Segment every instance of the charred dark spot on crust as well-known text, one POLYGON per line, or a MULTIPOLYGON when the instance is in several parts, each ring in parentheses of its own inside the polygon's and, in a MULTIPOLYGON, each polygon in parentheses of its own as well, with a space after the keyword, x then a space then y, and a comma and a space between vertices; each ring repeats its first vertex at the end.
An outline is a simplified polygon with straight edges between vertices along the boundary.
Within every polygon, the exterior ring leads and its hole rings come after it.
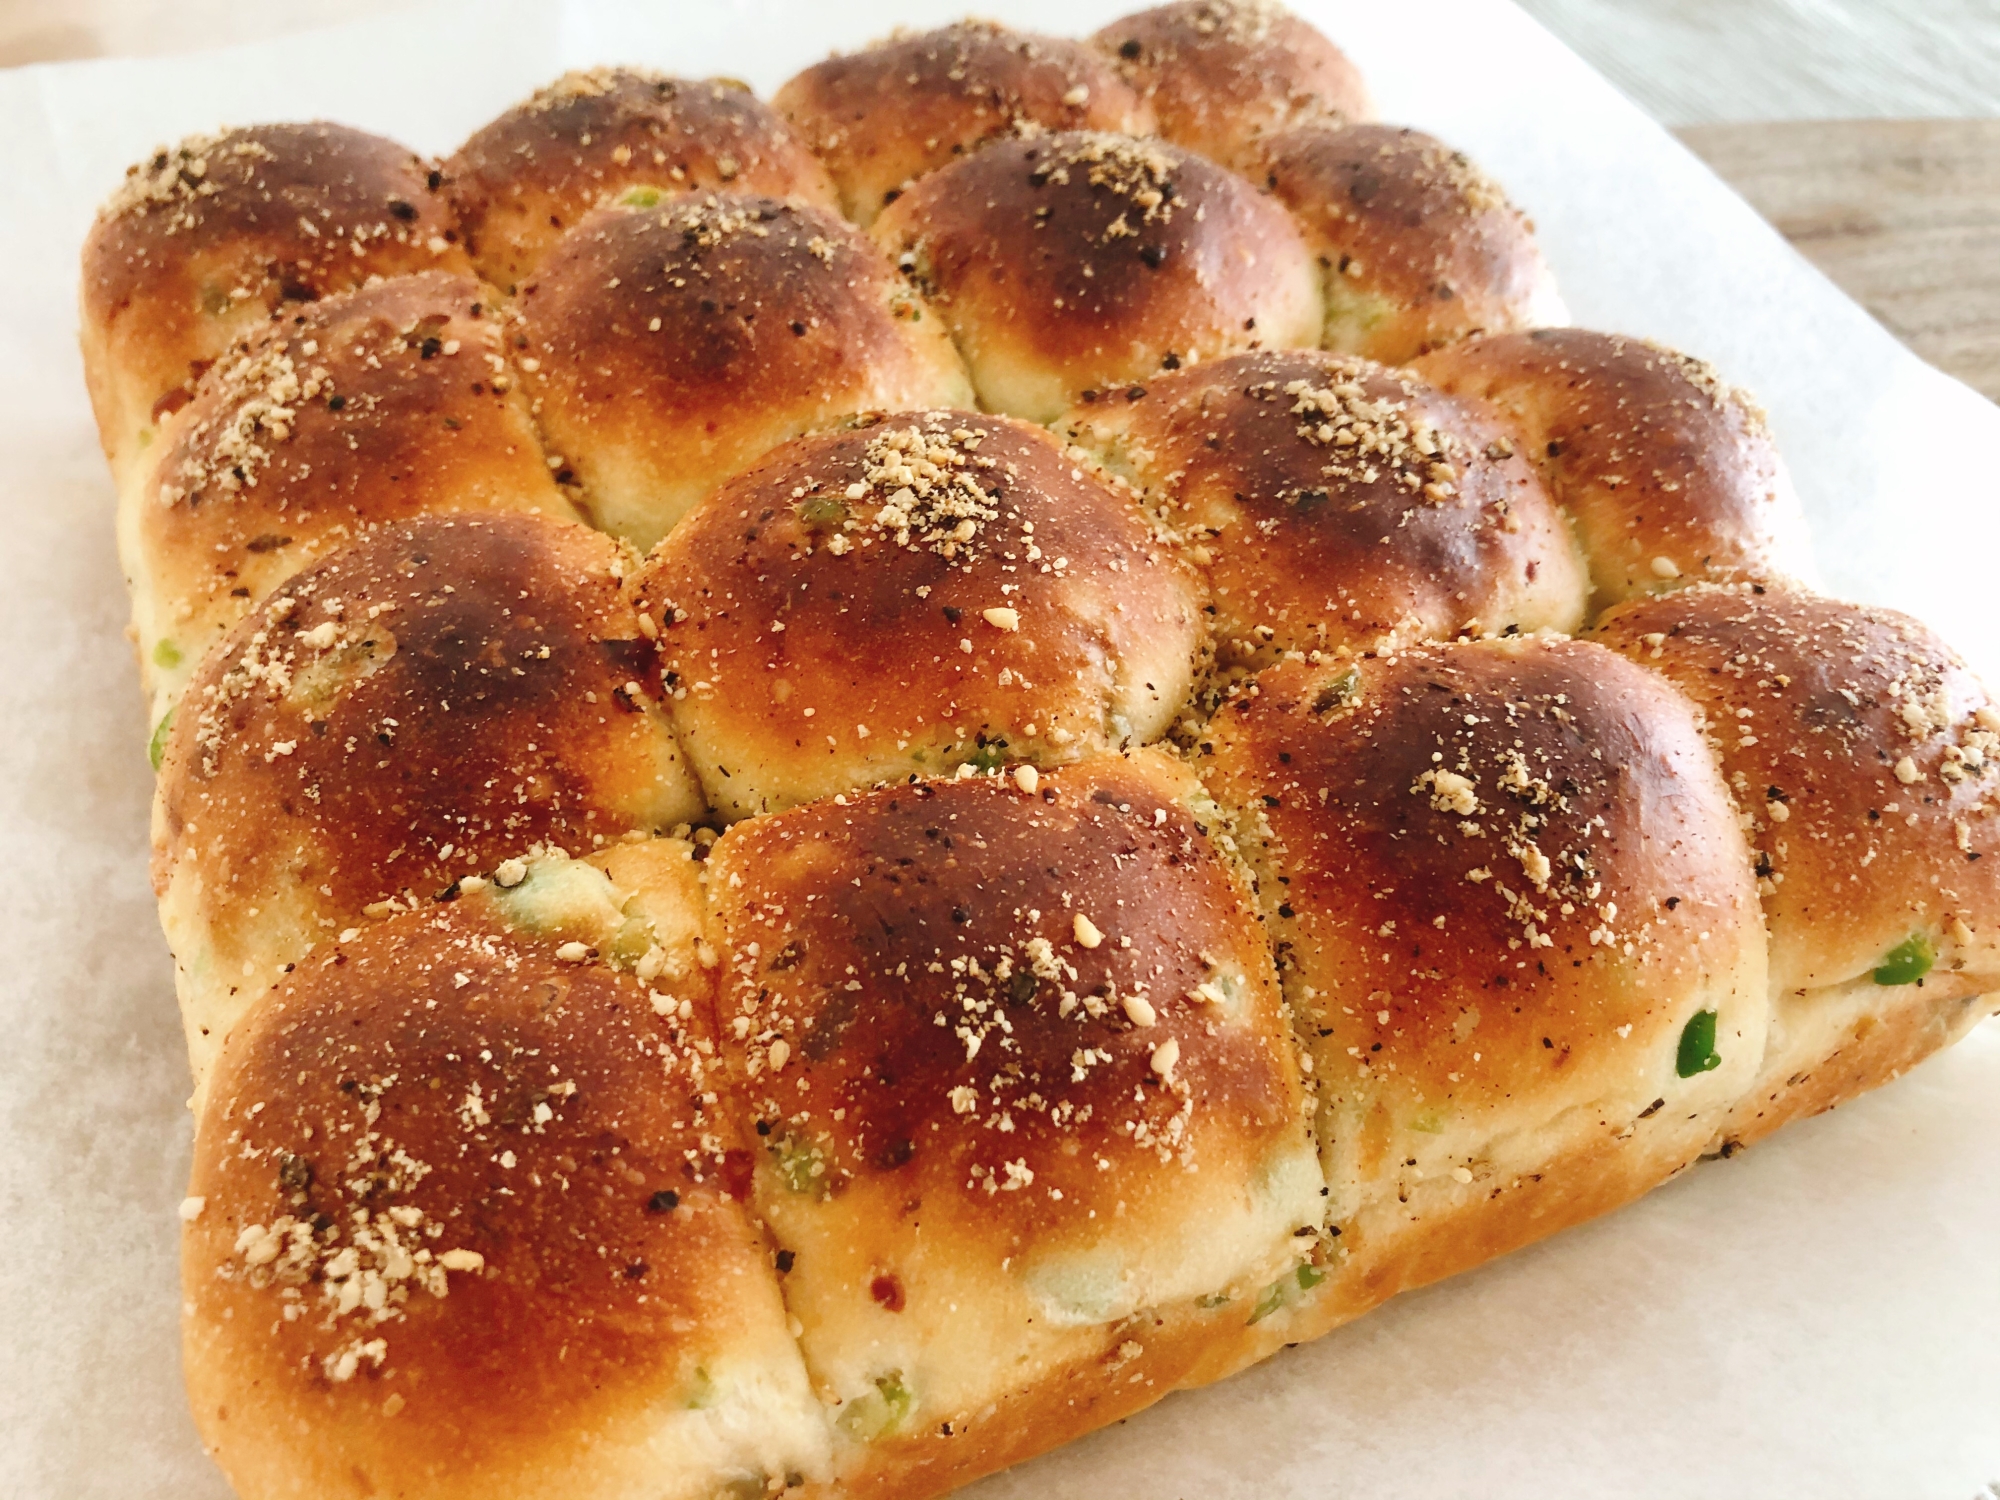
POLYGON ((900 1280, 891 1273, 875 1276, 870 1285, 870 1294, 872 1299, 886 1310, 893 1313, 903 1311, 905 1304, 905 1294, 900 1280))

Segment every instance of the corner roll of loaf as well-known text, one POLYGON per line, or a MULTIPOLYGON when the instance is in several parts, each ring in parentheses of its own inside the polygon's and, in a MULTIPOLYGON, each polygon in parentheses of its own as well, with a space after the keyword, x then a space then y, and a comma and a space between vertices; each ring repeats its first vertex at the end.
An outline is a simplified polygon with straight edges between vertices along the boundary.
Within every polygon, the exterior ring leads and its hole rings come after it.
POLYGON ((564 76, 437 161, 329 122, 236 128, 160 150, 104 205, 83 252, 81 329, 152 720, 154 874, 190 1048, 197 1136, 184 1233, 186 1375, 202 1438, 245 1498, 936 1496, 1569 1225, 1900 1075, 2000 1004, 1999 707, 1951 649, 1911 618, 1816 595, 1797 495, 1756 403, 1698 358, 1569 326, 1528 215, 1449 144, 1376 118, 1361 75, 1331 41, 1264 0, 1178 0, 1070 41, 970 20, 816 64, 763 102, 739 84, 607 67, 564 76))

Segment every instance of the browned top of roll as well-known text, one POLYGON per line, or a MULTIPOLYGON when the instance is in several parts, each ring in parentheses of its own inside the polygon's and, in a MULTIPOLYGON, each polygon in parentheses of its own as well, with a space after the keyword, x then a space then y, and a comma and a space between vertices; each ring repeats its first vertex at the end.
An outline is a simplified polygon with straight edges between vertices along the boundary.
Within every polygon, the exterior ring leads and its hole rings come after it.
POLYGON ((1581 621, 1587 581, 1574 542, 1535 472, 1482 409, 1436 392, 1405 374, 1362 360, 1308 350, 1242 354, 1168 375, 1074 408, 1058 427, 1134 480, 1187 536, 1212 583, 1218 633, 1243 653, 1338 648, 1365 650, 1388 642, 1512 628, 1573 630, 1581 621))
POLYGON ((1374 107, 1356 66, 1317 29, 1272 0, 1182 0, 1133 14, 1104 27, 1091 38, 1155 111, 1161 134, 1217 160, 1236 165, 1251 152, 1258 137, 1307 120, 1353 121, 1371 119, 1374 107))
POLYGON ((468 903, 405 915, 301 970, 231 1039, 199 1123, 184 1257, 191 1381, 203 1427, 224 1468, 255 1494, 300 1485, 317 1494, 478 1494, 477 1479, 602 1461, 601 1445, 657 1437, 659 1409, 695 1404, 714 1389, 702 1365, 755 1353, 782 1316, 763 1255, 736 1204, 749 1166, 728 1118, 711 1110, 702 1065, 709 996, 697 993, 691 1021, 661 1019, 639 980, 523 940, 468 903))
POLYGON ((1529 1119, 1627 1086, 1630 1055, 1650 1051, 1671 1075, 1678 1032, 1706 984, 1725 985, 1754 954, 1756 993, 1736 997, 1762 1011, 1762 935, 1735 813, 1686 700, 1661 679, 1590 643, 1528 638, 1417 648, 1354 663, 1273 668, 1213 722, 1209 782, 1262 835, 1265 899, 1283 955, 1315 993, 1294 995, 1329 1033, 1322 1087, 1336 1078, 1404 1100, 1529 1119))
POLYGON ((941 772, 974 757, 1055 760, 1160 734, 1186 694, 1203 642, 1198 583, 1132 501, 1083 468, 1041 429, 1011 419, 961 411, 888 415, 862 427, 797 441, 721 491, 666 539, 640 578, 641 606, 656 617, 678 723, 718 805, 730 813, 761 811, 886 779, 941 772))
POLYGON ((1901 613, 1822 598, 1791 587, 1701 587, 1620 607, 1602 621, 1599 639, 1668 677, 1706 711, 1710 736, 1745 814, 1771 935, 1773 988, 1792 991, 1859 978, 1884 963, 1891 949, 1915 938, 1936 962, 1925 983, 1962 986, 1966 994, 1992 984, 2000 955, 2000 816, 1992 801, 2000 762, 2000 709, 1958 656, 1927 627, 1901 613))
POLYGON ((582 527, 525 516, 432 516, 384 528, 307 571, 241 625, 194 678, 173 723, 160 778, 160 878, 183 861, 199 862, 220 903, 209 919, 221 933, 259 918, 225 893, 294 885, 320 893, 316 903, 332 916, 401 895, 414 904, 541 841, 582 852, 633 829, 672 824, 698 809, 660 705, 651 644, 620 589, 624 563, 614 543, 582 527))
POLYGON ((738 824, 716 847, 708 866, 727 943, 720 1014, 725 1032, 741 1017, 749 1028, 729 1054, 770 1151, 818 1154, 811 1194, 837 1197, 856 1181, 892 1176, 926 1204, 925 1228, 987 1224, 1004 1238, 1088 1236, 1117 1199, 1144 1213, 1158 1196, 1194 1190, 1186 1169, 1224 1173, 1299 1128, 1301 1099, 1276 984, 1247 899, 1184 800, 1192 780, 1154 751, 1134 760, 1106 757, 1045 776, 1033 794, 1000 777, 918 783, 738 824))
POLYGON ((828 210, 769 198, 716 195, 653 208, 609 207, 596 211, 563 240, 521 297, 523 356, 547 431, 583 482, 586 504, 597 520, 648 548, 699 497, 783 440, 873 407, 927 404, 964 390, 963 374, 942 330, 866 237, 828 210))
POLYGON ((384 522, 446 510, 534 510, 565 517, 571 510, 551 479, 532 425, 512 388, 501 327, 477 281, 426 272, 329 297, 268 326, 212 368, 159 447, 134 504, 152 617, 142 622, 142 650, 192 666, 212 639, 284 578, 327 550, 384 522))
POLYGON ((83 251, 82 310, 86 340, 101 338, 118 380, 146 382, 148 402, 176 397, 247 325, 285 302, 309 301, 384 276, 434 268, 467 271, 450 210, 435 190, 436 176, 426 163, 390 140, 343 126, 316 123, 257 126, 190 138, 135 167, 97 216, 83 251))
POLYGON ((835 208, 837 197, 825 169, 783 118, 739 82, 728 79, 687 80, 629 68, 598 68, 567 73, 474 133, 444 165, 445 192, 458 211, 469 251, 482 274, 508 290, 532 273, 561 234, 609 196, 642 186, 664 194, 724 191, 796 198, 835 208))
POLYGON ((1553 492, 1573 516, 1590 561, 1597 609, 1630 596, 1670 589, 1695 580, 1769 579, 1803 567, 1797 500, 1760 408, 1704 362, 1637 339, 1562 327, 1481 339, 1438 351, 1417 365, 1418 373, 1447 391, 1489 401, 1513 427, 1525 448, 1543 464, 1553 492))
POLYGON ((1185 363, 1251 348, 1316 345, 1320 317, 1309 257, 1290 216, 1229 171, 1162 141, 1079 132, 1000 142, 928 176, 887 209, 873 230, 949 321, 985 406, 1036 420, 1052 420, 1082 390, 1124 385, 1185 363))
POLYGON ((866 226, 911 181, 997 138, 1035 129, 1151 132, 1153 116, 1106 62, 1080 42, 1014 31, 997 22, 969 19, 916 35, 899 35, 852 54, 831 57, 796 74, 773 96, 775 108, 799 126, 831 171, 849 215, 866 226))
POLYGON ((1326 346, 1398 364, 1473 333, 1508 331, 1567 320, 1528 218, 1509 202, 1503 190, 1462 153, 1419 131, 1384 125, 1311 125, 1272 135, 1245 166, 1295 213, 1326 268, 1326 346))

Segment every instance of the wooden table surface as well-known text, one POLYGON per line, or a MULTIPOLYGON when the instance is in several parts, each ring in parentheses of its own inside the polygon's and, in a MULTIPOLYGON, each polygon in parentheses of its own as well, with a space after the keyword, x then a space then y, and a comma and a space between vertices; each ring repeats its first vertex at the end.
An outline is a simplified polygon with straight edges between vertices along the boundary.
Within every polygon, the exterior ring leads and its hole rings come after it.
POLYGON ((1689 126, 1676 133, 1813 262, 1923 358, 2000 402, 2000 119, 1805 121, 1689 126))

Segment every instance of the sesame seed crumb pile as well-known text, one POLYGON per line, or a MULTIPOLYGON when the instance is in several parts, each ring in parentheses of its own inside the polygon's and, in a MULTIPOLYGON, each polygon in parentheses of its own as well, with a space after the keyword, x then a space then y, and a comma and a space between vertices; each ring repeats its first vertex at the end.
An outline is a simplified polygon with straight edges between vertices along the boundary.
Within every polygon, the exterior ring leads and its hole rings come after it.
POLYGON ((1762 411, 1707 363, 1629 336, 1571 328, 1529 216, 1449 143, 1376 119, 1364 81, 1333 42, 1271 0, 1174 0, 1072 41, 976 20, 893 37, 805 69, 765 102, 740 83, 606 67, 564 75, 437 161, 334 123, 244 126, 158 150, 104 204, 83 249, 85 371, 111 473, 157 778, 152 866, 194 1073, 195 1166, 182 1206, 184 1371, 204 1442, 243 1497, 936 1497, 1565 1227, 1900 1075, 2000 1006, 2000 703, 1919 621, 1813 593, 1799 503, 1762 411))

